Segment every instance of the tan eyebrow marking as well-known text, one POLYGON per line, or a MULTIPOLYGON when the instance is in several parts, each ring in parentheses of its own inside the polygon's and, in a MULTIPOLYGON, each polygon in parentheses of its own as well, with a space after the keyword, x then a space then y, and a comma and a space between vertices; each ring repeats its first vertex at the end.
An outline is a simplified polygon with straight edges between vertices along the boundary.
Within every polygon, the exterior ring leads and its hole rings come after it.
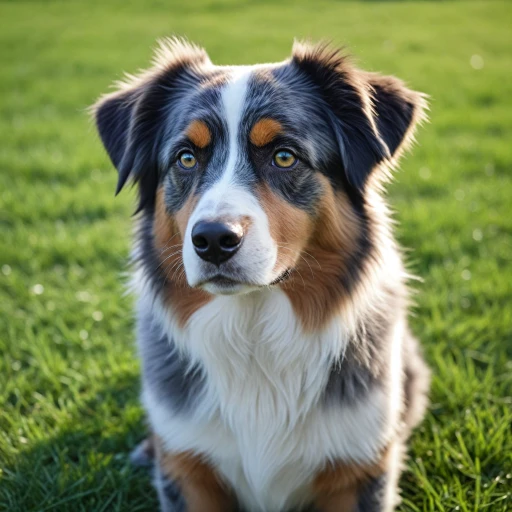
POLYGON ((269 118, 263 118, 255 123, 250 133, 250 142, 256 146, 260 147, 264 146, 269 143, 278 135, 283 132, 283 128, 281 124, 277 121, 273 119, 269 118))
POLYGON ((204 121, 199 120, 195 120, 190 123, 187 129, 186 133, 189 138, 196 146, 200 148, 204 148, 210 144, 212 138, 210 130, 204 121))

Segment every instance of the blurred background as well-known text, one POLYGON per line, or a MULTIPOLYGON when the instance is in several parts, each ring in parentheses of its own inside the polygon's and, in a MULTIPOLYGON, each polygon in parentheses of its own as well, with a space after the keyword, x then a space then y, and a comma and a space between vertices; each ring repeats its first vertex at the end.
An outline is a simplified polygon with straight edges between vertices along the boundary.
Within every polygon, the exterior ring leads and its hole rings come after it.
POLYGON ((143 511, 156 509, 148 474, 131 468, 126 455, 146 430, 138 396, 138 363, 135 356, 131 297, 123 295, 135 192, 113 197, 116 176, 85 110, 115 80, 148 64, 157 38, 177 34, 205 46, 215 64, 232 64, 282 60, 289 55, 293 38, 330 39, 347 47, 362 68, 399 76, 413 88, 431 95, 430 123, 420 129, 413 152, 405 157, 388 191, 398 222, 398 238, 406 248, 411 270, 423 280, 414 284, 413 330, 421 339, 434 374, 429 415, 413 439, 406 471, 402 477, 403 511, 501 511, 512 510, 512 262, 512 3, 504 1, 312 1, 154 0, 0 1, 0 511, 143 511))

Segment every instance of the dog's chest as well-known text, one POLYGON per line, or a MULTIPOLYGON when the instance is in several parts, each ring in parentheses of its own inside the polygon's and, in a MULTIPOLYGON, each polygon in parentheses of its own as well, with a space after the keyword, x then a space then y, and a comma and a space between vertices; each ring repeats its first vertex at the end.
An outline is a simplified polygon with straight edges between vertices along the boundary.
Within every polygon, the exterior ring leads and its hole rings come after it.
POLYGON ((207 455, 217 469, 235 490, 240 500, 249 511, 278 511, 307 499, 309 484, 315 472, 329 459, 370 459, 378 447, 379 432, 382 426, 378 397, 370 396, 362 403, 341 408, 324 405, 323 397, 330 369, 335 357, 343 352, 346 337, 340 325, 334 322, 321 333, 304 334, 284 294, 269 293, 262 301, 250 296, 236 300, 217 299, 197 313, 185 331, 173 333, 176 343, 204 368, 206 378, 203 395, 191 413, 175 415, 145 397, 154 428, 172 450, 193 450, 207 455))

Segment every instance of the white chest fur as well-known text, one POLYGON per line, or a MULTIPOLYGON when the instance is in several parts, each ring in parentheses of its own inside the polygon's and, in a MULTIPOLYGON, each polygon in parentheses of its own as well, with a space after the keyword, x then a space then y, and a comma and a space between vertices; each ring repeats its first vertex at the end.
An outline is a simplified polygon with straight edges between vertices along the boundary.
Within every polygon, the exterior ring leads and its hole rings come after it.
POLYGON ((339 318, 335 319, 322 332, 304 333, 286 296, 278 290, 266 290, 243 296, 217 298, 193 315, 185 329, 179 329, 167 312, 156 303, 154 311, 162 325, 181 350, 206 370, 206 388, 194 412, 185 414, 175 414, 148 389, 144 390, 144 400, 153 428, 171 451, 195 451, 206 455, 235 490, 245 507, 252 511, 278 511, 301 502, 313 475, 327 460, 352 460, 364 462, 372 460, 387 441, 389 418, 389 394, 380 389, 367 395, 364 401, 352 406, 325 406, 321 400, 333 362, 342 357, 348 337, 339 318))

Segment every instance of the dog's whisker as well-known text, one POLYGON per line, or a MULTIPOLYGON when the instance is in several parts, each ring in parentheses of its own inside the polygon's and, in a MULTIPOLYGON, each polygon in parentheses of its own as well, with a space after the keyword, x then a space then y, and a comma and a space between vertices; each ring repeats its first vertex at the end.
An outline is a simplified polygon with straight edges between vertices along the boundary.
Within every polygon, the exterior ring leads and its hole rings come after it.
POLYGON ((158 269, 168 260, 174 256, 180 253, 182 251, 180 250, 179 250, 169 255, 162 261, 161 260, 160 264, 155 268, 158 269))
POLYGON ((168 280, 169 276, 169 275, 176 267, 178 265, 183 261, 180 257, 178 260, 171 263, 166 266, 163 270, 165 271, 165 275, 164 282, 168 280))
POLYGON ((291 248, 278 245, 278 247, 291 251, 296 254, 305 261, 309 268, 313 278, 315 277, 314 274, 313 270, 310 264, 309 263, 302 255, 298 250, 295 250, 291 248))
MULTIPOLYGON (((304 254, 310 257, 315 261, 319 268, 320 269, 322 268, 320 264, 316 258, 311 254, 308 252, 304 250, 298 251, 299 250, 295 250, 297 252, 300 254, 304 254)), ((284 242, 279 242, 277 245, 283 248, 286 248, 290 250, 294 250, 289 247, 283 247, 289 245, 291 245, 284 242)))
POLYGON ((174 279, 177 273, 184 265, 183 261, 182 263, 179 264, 174 271, 173 275, 171 279, 173 282, 174 280, 174 279))
POLYGON ((186 271, 183 267, 183 269, 178 278, 178 282, 180 282, 180 280, 183 280, 184 284, 187 284, 186 279, 186 271))
POLYGON ((321 271, 322 267, 316 258, 312 255, 306 251, 302 251, 302 254, 304 254, 314 259, 318 266, 321 271))
POLYGON ((304 290, 306 289, 305 281, 304 280, 301 273, 296 269, 292 270, 296 272, 299 274, 299 275, 302 281, 304 290))
POLYGON ((170 272, 172 272, 178 265, 183 264, 183 260, 181 259, 176 260, 178 261, 173 262, 166 267, 166 280, 169 276, 170 272))
POLYGON ((178 231, 177 233, 176 233, 168 239, 167 243, 166 244, 162 250, 166 250, 165 249, 170 243, 179 233, 178 231))
POLYGON ((183 244, 181 243, 177 244, 173 244, 173 245, 168 247, 164 247, 164 248, 160 250, 160 255, 161 255, 168 251, 173 249, 174 248, 179 247, 183 247, 183 244))

